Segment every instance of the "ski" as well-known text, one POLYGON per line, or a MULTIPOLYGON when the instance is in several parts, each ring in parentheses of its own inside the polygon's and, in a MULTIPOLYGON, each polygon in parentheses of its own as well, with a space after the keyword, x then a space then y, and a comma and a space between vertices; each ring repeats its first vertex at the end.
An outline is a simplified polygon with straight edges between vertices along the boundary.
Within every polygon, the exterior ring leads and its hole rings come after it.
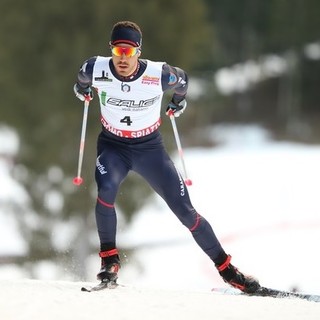
POLYGON ((94 286, 90 287, 83 287, 82 286, 81 291, 86 292, 90 292, 99 291, 107 289, 114 289, 119 286, 118 285, 116 282, 116 281, 115 281, 106 280, 102 281, 98 284, 94 286))
POLYGON ((253 293, 253 295, 262 296, 268 296, 276 298, 296 298, 305 300, 309 301, 320 302, 320 297, 319 295, 303 293, 286 291, 287 290, 281 290, 273 289, 265 287, 261 287, 256 293, 253 293))
POLYGON ((256 292, 252 293, 245 293, 237 289, 231 288, 213 288, 212 291, 213 292, 224 294, 235 295, 256 296, 264 297, 283 298, 294 298, 299 299, 316 302, 320 302, 320 295, 303 293, 287 291, 285 290, 279 290, 266 287, 260 287, 256 292))

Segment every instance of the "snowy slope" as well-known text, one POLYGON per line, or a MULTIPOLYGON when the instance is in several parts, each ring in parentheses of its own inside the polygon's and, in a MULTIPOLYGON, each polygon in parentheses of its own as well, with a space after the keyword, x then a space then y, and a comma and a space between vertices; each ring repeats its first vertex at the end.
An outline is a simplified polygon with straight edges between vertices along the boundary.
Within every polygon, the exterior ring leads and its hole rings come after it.
POLYGON ((0 320, 31 320, 35 319, 52 320, 80 320, 103 319, 131 320, 135 319, 144 320, 175 320, 179 319, 188 320, 200 319, 205 320, 258 320, 316 320, 320 319, 320 303, 310 302, 297 300, 217 295, 209 292, 144 289, 136 287, 120 287, 116 289, 93 293, 87 293, 79 291, 83 283, 68 282, 29 280, 19 280, 15 281, 0 281, 0 320))

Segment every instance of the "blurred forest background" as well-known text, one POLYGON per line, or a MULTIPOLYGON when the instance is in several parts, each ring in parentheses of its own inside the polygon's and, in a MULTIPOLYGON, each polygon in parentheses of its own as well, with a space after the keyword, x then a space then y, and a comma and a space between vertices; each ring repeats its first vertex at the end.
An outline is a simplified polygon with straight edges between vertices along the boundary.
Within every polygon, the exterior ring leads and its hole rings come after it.
MULTIPOLYGON (((31 276, 33 261, 50 259, 73 266, 75 274, 84 278, 81 262, 86 254, 99 251, 95 233, 94 208, 96 194, 94 176, 96 138, 100 130, 98 100, 93 100, 90 107, 83 170, 84 185, 79 188, 72 186, 72 179, 76 174, 83 105, 74 95, 72 89, 79 67, 86 58, 96 55, 110 55, 108 44, 110 31, 114 23, 120 20, 133 20, 141 26, 143 33, 142 58, 167 62, 188 71, 191 80, 187 112, 177 121, 185 147, 213 145, 207 138, 204 129, 217 123, 257 123, 269 129, 275 138, 312 143, 320 143, 320 33, 320 0, 155 0, 151 1, 61 0, 0 0, 2 16, 0 23, 0 82, 1 94, 0 125, 7 125, 16 129, 22 142, 12 175, 28 189, 31 201, 28 208, 14 207, 21 230, 29 245, 26 256, 0 256, 0 263, 19 263, 29 267, 31 276), (66 244, 56 244, 55 233, 67 227, 70 234, 66 244)), ((146 201, 151 190, 138 176, 131 175, 123 185, 117 200, 119 209, 129 222, 136 210, 146 201)), ((175 146, 169 121, 164 118, 162 129, 168 149, 173 151, 175 146)))

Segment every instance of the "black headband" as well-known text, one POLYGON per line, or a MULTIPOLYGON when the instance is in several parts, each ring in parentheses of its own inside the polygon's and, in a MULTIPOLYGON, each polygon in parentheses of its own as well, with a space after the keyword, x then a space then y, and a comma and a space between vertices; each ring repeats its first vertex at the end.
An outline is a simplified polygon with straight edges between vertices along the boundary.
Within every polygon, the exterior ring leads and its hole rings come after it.
POLYGON ((118 27, 113 30, 111 36, 111 45, 115 45, 119 43, 125 43, 131 45, 135 47, 140 47, 142 44, 142 38, 140 32, 130 27, 118 27))

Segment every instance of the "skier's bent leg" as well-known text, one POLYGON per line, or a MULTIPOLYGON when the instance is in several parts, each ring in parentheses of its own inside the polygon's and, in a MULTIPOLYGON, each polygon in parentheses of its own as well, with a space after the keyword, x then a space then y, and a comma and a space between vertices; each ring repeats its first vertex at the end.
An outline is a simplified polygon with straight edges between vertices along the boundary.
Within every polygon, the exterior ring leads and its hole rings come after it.
POLYGON ((96 180, 98 189, 98 193, 95 210, 98 233, 100 240, 100 251, 99 255, 101 259, 101 268, 96 277, 102 281, 116 281, 118 276, 118 272, 120 268, 120 261, 118 251, 116 247, 116 240, 117 218, 114 203, 119 186, 128 172, 128 167, 123 163, 108 149, 108 152, 104 152, 100 155, 96 170, 96 180))

